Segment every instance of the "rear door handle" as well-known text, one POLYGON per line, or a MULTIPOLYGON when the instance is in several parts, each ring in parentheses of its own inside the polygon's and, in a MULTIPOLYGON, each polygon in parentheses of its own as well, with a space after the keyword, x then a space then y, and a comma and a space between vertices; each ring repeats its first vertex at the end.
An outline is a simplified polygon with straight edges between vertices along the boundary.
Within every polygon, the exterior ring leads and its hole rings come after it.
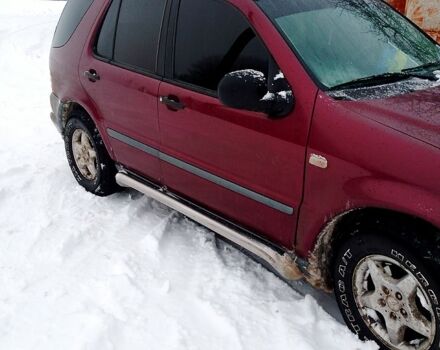
POLYGON ((84 76, 90 81, 92 82, 96 82, 100 80, 100 77, 96 70, 92 69, 89 70, 84 72, 84 76))
POLYGON ((160 98, 160 102, 165 105, 170 109, 175 111, 184 109, 185 107, 185 105, 179 101, 179 99, 175 96, 161 96, 160 98))

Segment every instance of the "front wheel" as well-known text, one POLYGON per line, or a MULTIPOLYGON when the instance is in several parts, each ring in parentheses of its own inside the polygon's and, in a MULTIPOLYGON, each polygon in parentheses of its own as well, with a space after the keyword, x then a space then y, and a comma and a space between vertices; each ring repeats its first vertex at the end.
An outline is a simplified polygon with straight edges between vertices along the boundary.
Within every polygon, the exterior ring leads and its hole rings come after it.
MULTIPOLYGON (((439 304, 440 290, 435 271, 421 262, 424 255, 423 249, 412 247, 417 246, 411 242, 400 243, 390 235, 359 234, 348 239, 340 248, 336 256, 333 274, 337 301, 348 326, 363 340, 374 340, 380 345, 381 349, 400 350, 430 350, 439 349, 440 337, 440 308, 439 304)), ((433 247, 425 247, 427 251, 433 247)))

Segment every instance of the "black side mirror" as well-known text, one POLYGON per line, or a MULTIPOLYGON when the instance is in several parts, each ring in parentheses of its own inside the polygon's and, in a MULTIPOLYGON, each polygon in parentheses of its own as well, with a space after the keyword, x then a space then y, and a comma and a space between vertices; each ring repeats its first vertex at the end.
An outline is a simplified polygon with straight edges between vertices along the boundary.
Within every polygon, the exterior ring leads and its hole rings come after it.
POLYGON ((220 82, 218 88, 218 95, 221 102, 226 106, 233 108, 264 113, 271 117, 283 117, 290 113, 294 106, 294 97, 292 91, 268 92, 267 83, 267 79, 263 73, 253 70, 242 70, 226 74, 220 82))

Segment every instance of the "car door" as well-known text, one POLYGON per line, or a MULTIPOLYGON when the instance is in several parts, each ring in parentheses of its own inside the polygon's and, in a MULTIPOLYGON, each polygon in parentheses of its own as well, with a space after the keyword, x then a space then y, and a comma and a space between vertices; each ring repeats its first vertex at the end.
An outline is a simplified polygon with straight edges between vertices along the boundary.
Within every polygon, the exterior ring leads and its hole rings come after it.
MULTIPOLYGON (((242 13, 230 2, 219 0, 182 0, 174 4, 172 14, 176 21, 171 29, 167 57, 166 78, 160 87, 159 121, 162 141, 164 181, 168 188, 234 223, 258 233, 285 247, 292 247, 297 215, 302 196, 306 142, 316 89, 307 90, 312 84, 303 83, 305 90, 295 92, 301 98, 293 112, 284 118, 272 119, 265 114, 228 108, 221 104, 216 93, 217 85, 224 74, 234 70, 247 69, 262 71, 267 75, 274 60, 260 38, 242 13)), ((289 49, 280 38, 269 31, 263 34, 271 39, 281 60, 280 48, 289 49)), ((249 5, 257 25, 270 27, 267 20, 256 11, 255 5, 249 5)), ((277 77, 282 77, 281 71, 276 71, 277 77)), ((284 63, 285 68, 295 62, 284 63)))
POLYGON ((156 65, 162 20, 165 9, 165 0, 112 0, 102 20, 98 23, 82 58, 79 69, 84 88, 94 102, 95 107, 108 135, 116 160, 132 170, 156 181, 161 181, 160 163, 156 153, 160 143, 157 105, 159 85, 161 78, 157 73, 156 65), (152 147, 150 152, 145 152, 148 147, 152 147))

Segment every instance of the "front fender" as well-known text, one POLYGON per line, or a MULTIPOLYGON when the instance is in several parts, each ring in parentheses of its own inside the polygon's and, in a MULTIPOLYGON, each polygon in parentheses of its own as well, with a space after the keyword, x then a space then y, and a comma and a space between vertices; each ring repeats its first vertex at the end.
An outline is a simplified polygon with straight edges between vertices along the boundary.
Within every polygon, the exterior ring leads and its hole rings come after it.
POLYGON ((304 187, 304 200, 300 210, 300 215, 296 240, 296 249, 299 256, 307 258, 313 250, 320 234, 337 217, 352 210, 363 208, 381 208, 420 218, 440 228, 440 165, 440 150, 419 140, 413 138, 400 131, 391 128, 353 112, 349 107, 350 101, 336 101, 321 92, 317 99, 307 155, 317 154, 327 158, 328 168, 322 169, 307 163, 304 187))

